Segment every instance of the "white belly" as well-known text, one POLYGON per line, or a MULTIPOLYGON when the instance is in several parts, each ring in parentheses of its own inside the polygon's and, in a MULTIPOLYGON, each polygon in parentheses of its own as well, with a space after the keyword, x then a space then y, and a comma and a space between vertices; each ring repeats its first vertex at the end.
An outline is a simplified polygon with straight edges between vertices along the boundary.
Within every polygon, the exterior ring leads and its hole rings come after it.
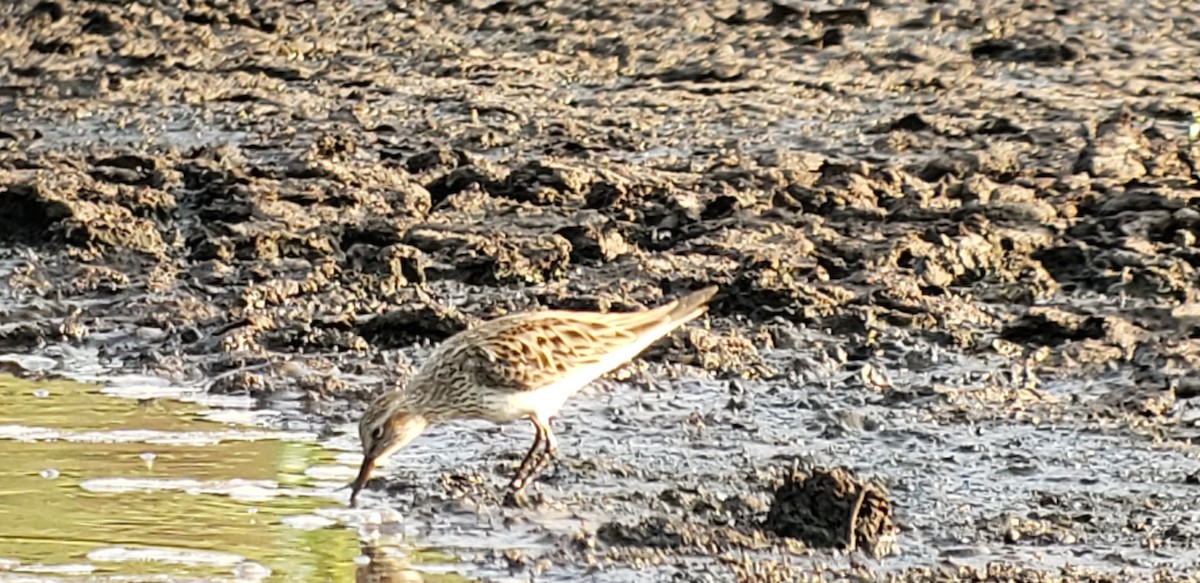
POLYGON ((505 422, 532 417, 547 421, 557 413, 568 399, 593 380, 607 371, 607 366, 602 370, 594 370, 583 369, 552 384, 533 390, 509 393, 497 397, 498 401, 490 408, 491 420, 499 422, 505 422))

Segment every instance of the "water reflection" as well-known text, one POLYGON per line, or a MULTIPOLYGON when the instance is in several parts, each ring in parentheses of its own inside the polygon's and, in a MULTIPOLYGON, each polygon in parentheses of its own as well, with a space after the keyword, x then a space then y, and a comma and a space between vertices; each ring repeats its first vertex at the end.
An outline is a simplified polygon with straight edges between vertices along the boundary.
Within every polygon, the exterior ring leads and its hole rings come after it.
POLYGON ((364 542, 361 548, 363 560, 359 561, 356 579, 357 583, 410 583, 424 581, 420 573, 413 570, 406 555, 402 555, 393 547, 379 547, 373 544, 364 542))
POLYGON ((266 581, 311 582, 463 580, 421 574, 400 549, 360 545, 358 533, 343 525, 354 518, 344 507, 343 480, 330 476, 329 468, 338 466, 333 453, 320 446, 312 435, 268 430, 251 424, 230 422, 231 418, 251 419, 249 407, 237 414, 188 400, 178 389, 151 386, 116 390, 63 381, 31 382, 0 375, 0 509, 0 580, 175 580, 180 577, 214 581, 266 581), (129 398, 146 392, 154 398, 129 398))

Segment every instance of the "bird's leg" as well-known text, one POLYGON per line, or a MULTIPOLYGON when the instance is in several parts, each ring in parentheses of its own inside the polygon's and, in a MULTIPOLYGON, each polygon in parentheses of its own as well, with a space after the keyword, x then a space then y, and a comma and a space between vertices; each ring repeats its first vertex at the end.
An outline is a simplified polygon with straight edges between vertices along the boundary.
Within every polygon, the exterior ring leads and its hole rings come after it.
POLYGON ((535 438, 532 446, 516 471, 509 487, 512 491, 518 491, 524 487, 528 480, 532 477, 531 470, 536 461, 535 456, 543 449, 545 438, 544 429, 540 423, 532 419, 535 430, 535 438))
POLYGON ((547 421, 543 423, 544 441, 544 446, 543 453, 539 458, 537 463, 531 472, 529 479, 531 479, 545 469, 556 456, 557 452, 557 440, 554 434, 550 423, 547 421))
MULTIPOLYGON (((526 457, 526 461, 518 471, 519 478, 515 478, 510 486, 514 491, 518 491, 530 482, 542 471, 555 455, 557 450, 557 441, 549 423, 535 418, 531 418, 538 436, 538 441, 542 447, 540 452, 535 456, 532 448, 530 455, 526 457)), ((539 445, 535 441, 535 448, 539 445)))

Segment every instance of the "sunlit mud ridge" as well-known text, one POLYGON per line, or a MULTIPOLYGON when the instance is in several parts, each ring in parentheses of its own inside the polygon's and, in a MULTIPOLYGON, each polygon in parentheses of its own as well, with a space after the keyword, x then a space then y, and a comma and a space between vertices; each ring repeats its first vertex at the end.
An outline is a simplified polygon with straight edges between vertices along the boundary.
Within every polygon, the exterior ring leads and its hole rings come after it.
MULTIPOLYGON (((381 470, 364 493, 365 504, 403 516, 399 537, 469 575, 556 580, 788 580, 808 574, 876 580, 1184 580, 1199 569, 1197 498, 1200 379, 1200 194, 1193 127, 1200 46, 1188 3, 1137 6, 1112 0, 1014 5, 965 1, 866 3, 648 1, 142 2, 128 6, 23 0, 0 5, 0 353, 0 371, 33 380, 147 374, 222 398, 247 398, 275 424, 252 431, 308 433, 336 446, 338 468, 358 465, 355 423, 370 396, 404 383, 436 343, 490 318, 528 309, 638 310, 710 284, 721 287, 706 316, 673 333, 632 364, 579 396, 554 423, 562 456, 519 504, 504 504, 502 487, 529 441, 528 428, 459 424, 425 435, 381 470), (848 486, 826 500, 791 473, 796 467, 848 486), (829 533, 825 542, 792 527, 810 514, 829 533)), ((360 553, 381 557, 364 578, 408 562, 390 539, 375 541, 364 525, 360 553)))

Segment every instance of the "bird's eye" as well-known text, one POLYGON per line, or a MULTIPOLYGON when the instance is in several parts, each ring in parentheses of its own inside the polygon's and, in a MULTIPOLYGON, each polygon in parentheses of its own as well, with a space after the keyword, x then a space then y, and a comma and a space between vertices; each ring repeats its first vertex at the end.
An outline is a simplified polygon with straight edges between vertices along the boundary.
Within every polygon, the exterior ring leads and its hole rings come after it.
POLYGON ((384 428, 381 426, 375 429, 372 433, 373 439, 378 440, 382 439, 384 432, 384 428))

